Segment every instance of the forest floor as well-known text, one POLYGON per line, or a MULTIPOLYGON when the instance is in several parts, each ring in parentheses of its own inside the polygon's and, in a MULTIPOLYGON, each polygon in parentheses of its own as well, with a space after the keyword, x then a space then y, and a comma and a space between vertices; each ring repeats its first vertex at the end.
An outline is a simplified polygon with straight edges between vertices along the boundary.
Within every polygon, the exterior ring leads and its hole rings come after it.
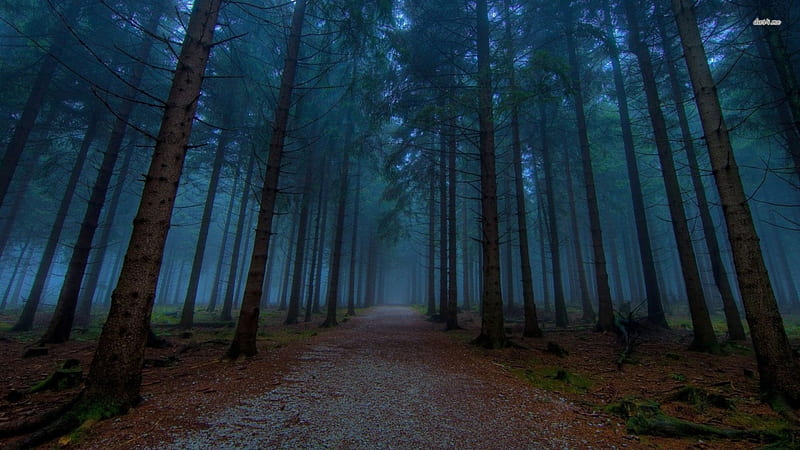
MULTIPOLYGON (((689 438, 675 438, 675 428, 664 437, 642 434, 611 405, 646 405, 657 401, 663 415, 728 430, 748 430, 784 436, 775 448, 798 446, 798 432, 758 400, 756 363, 748 344, 726 345, 726 355, 710 355, 687 351, 690 334, 679 331, 643 332, 623 365, 617 363, 621 348, 616 336, 578 328, 561 331, 546 327, 544 339, 522 339, 520 323, 507 323, 516 346, 501 350, 486 350, 468 344, 479 333, 480 317, 468 312, 458 315, 463 329, 444 333, 442 324, 426 321, 422 313, 406 307, 382 307, 362 310, 333 329, 317 329, 318 320, 290 327, 279 325, 283 314, 268 310, 259 338, 260 353, 253 358, 234 363, 220 361, 232 331, 229 327, 198 327, 188 334, 169 326, 153 327, 172 344, 164 349, 148 349, 142 392, 144 401, 127 415, 93 424, 48 446, 99 449, 160 448, 716 448, 734 449, 764 446, 757 435, 724 439, 706 434, 689 438)), ((96 341, 80 336, 70 343, 50 347, 47 356, 21 357, 35 335, 0 334, 0 427, 41 414, 74 395, 80 387, 18 395, 48 376, 64 359, 75 358, 87 369, 96 341)), ((0 447, 14 440, 0 441, 0 447)))

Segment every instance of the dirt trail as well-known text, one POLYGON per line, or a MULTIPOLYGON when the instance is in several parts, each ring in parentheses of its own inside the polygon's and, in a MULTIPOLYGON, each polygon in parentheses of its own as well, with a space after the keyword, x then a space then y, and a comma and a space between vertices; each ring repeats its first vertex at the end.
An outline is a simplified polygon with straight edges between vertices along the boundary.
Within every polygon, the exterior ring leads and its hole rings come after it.
POLYGON ((204 431, 176 437, 171 441, 162 441, 157 448, 364 448, 615 448, 606 436, 615 436, 616 446, 620 446, 622 431, 607 429, 612 426, 606 417, 592 414, 549 393, 537 390, 488 361, 477 357, 474 351, 455 341, 412 310, 401 307, 380 307, 354 319, 352 327, 320 338, 311 345, 277 387, 210 417, 197 418, 209 427, 204 431))

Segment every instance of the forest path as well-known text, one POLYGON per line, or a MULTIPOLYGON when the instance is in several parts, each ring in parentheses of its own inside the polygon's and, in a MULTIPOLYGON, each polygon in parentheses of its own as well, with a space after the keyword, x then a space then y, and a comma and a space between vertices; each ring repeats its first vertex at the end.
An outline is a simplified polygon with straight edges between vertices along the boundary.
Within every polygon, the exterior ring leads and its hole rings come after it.
POLYGON ((612 443, 598 439, 607 423, 603 417, 589 414, 553 394, 538 390, 483 358, 479 358, 476 352, 441 331, 441 325, 428 322, 419 314, 405 307, 379 307, 353 319, 347 328, 325 336, 310 345, 277 387, 207 418, 198 418, 209 426, 203 432, 179 436, 171 443, 163 442, 158 448, 364 448, 611 448, 612 443))

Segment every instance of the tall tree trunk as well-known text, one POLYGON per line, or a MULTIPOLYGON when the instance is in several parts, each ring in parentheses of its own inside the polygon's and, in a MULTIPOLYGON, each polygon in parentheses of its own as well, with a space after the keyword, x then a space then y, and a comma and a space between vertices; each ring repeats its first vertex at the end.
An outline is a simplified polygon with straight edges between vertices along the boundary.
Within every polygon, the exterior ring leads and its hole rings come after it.
POLYGON ((238 214, 236 235, 234 237, 234 245, 231 258, 223 301, 223 306, 220 315, 220 320, 225 321, 231 321, 235 289, 236 285, 239 256, 244 238, 244 233, 247 228, 247 213, 249 200, 251 196, 250 188, 254 172, 255 155, 251 154, 248 161, 246 172, 238 214))
MULTIPOLYGON (((577 54, 574 36, 572 18, 568 17, 568 29, 566 39, 569 56, 572 85, 574 96, 576 120, 578 125, 578 133, 590 228, 592 243, 592 253, 596 287, 598 299, 598 319, 596 327, 597 331, 611 331, 614 327, 613 307, 611 298, 601 226, 591 157, 591 153, 585 118, 583 93, 580 75, 580 62, 577 54)), ((572 16, 571 6, 566 12, 572 16)))
POLYGON ((447 192, 447 140, 445 126, 442 125, 439 134, 440 142, 438 168, 439 196, 439 299, 438 322, 447 322, 448 282, 448 251, 447 192))
MULTIPOLYGON (((542 278, 544 308, 545 314, 551 313, 549 285, 547 279, 547 263, 545 241, 547 241, 545 227, 546 217, 543 205, 544 201, 544 196, 542 193, 539 171, 534 174, 534 180, 537 197, 537 214, 538 236, 540 255, 540 263, 542 278)), ((545 131, 544 126, 541 131, 545 131)), ((544 143, 544 135, 542 141, 544 143)), ((542 120, 540 123, 543 124, 542 120)))
POLYGON ((14 226, 14 220, 18 215, 20 210, 25 203, 25 198, 37 164, 37 160, 31 160, 24 163, 17 181, 16 190, 16 194, 8 207, 2 211, 6 218, 0 229, 0 257, 5 254, 5 250, 11 236, 14 226))
POLYGON ((430 178, 428 205, 428 240, 427 291, 427 310, 426 314, 433 317, 436 313, 435 274, 435 265, 436 267, 435 255, 435 191, 436 193, 435 184, 436 177, 431 173, 430 178))
POLYGON ((698 205, 698 210, 702 225, 703 232, 710 259, 713 277, 721 297, 730 339, 742 340, 746 338, 744 330, 725 267, 706 196, 705 188, 702 182, 697 156, 684 105, 681 90, 681 86, 675 64, 675 55, 667 34, 664 14, 659 13, 657 26, 661 37, 672 96, 675 106, 691 176, 692 182, 698 205))
POLYGON ((309 279, 304 320, 305 323, 311 321, 312 313, 314 305, 315 292, 319 290, 320 283, 320 275, 317 264, 321 265, 321 259, 322 247, 320 239, 321 230, 320 229, 321 216, 327 213, 325 204, 324 203, 326 187, 325 181, 327 173, 327 162, 324 156, 320 165, 321 179, 318 186, 317 211, 315 222, 315 227, 313 241, 313 250, 311 258, 311 266, 309 270, 309 279))
POLYGON ((90 319, 92 303, 95 295, 111 240, 111 233, 125 184, 134 151, 128 150, 125 154, 105 216, 101 234, 94 252, 91 253, 91 258, 88 264, 89 272, 80 291, 80 297, 75 316, 74 327, 88 327, 90 319))
POLYGON ((295 252, 293 274, 287 314, 284 324, 297 324, 301 299, 302 283, 303 273, 305 262, 306 234, 307 234, 310 198, 310 190, 312 171, 310 167, 310 161, 306 161, 304 172, 303 192, 301 202, 300 214, 297 232, 296 248, 295 252))
MULTIPOLYGON (((90 197, 72 253, 65 278, 59 294, 55 312, 42 340, 43 343, 58 343, 68 340, 72 327, 80 289, 85 275, 94 236, 105 201, 108 188, 135 102, 131 100, 123 101, 118 113, 91 192, 90 197)), ((135 99, 143 77, 145 64, 134 64, 126 98, 135 99)), ((146 29, 154 31, 157 27, 165 6, 160 2, 153 6, 146 29)), ((139 51, 139 61, 147 61, 154 41, 152 37, 146 36, 139 51)), ((208 51, 198 48, 192 51, 206 52, 206 56, 188 54, 188 58, 197 59, 190 64, 202 64, 204 70, 208 51)), ((181 127, 174 130, 164 130, 171 133, 184 128, 191 129, 191 124, 169 124, 181 127)), ((156 241, 148 244, 150 251, 162 251, 156 241)), ((159 271, 146 275, 147 281, 157 281, 159 271)), ((159 150, 158 141, 154 158, 160 152, 173 152, 172 148, 159 150)), ((162 126, 167 124, 167 113, 171 108, 165 105, 165 113, 162 126)), ((163 233, 166 237, 170 218, 168 214, 163 233)), ((179 177, 183 162, 183 158, 178 164, 176 179, 179 177)), ((170 213, 174 199, 170 197, 168 201, 170 213)), ((183 70, 191 70, 198 67, 183 66, 183 70)), ((170 145, 177 139, 169 135, 170 145)), ((183 88, 175 94, 186 92, 189 88, 183 88)), ((202 74, 196 82, 202 83, 202 74)), ((181 155, 185 155, 185 149, 181 149, 181 155)), ((147 285, 141 287, 146 293, 147 285)), ((181 72, 180 66, 175 76, 181 72)), ((185 105, 194 107, 195 103, 185 105)), ((161 208, 167 208, 165 203, 161 208)), ((160 265, 160 259, 156 262, 160 265)))
POLYGON ((493 94, 490 67, 490 44, 487 0, 476 0, 477 28, 478 98, 480 171, 481 189, 481 213, 483 260, 482 322, 480 335, 475 339, 475 343, 488 348, 499 348, 507 345, 504 330, 503 305, 501 287, 500 273, 498 212, 493 113, 492 98, 493 94))
POLYGON ((554 290, 554 303, 556 326, 561 327, 566 327, 568 323, 561 271, 559 238, 555 204, 555 188, 551 150, 546 128, 546 113, 544 104, 540 104, 540 131, 542 142, 542 152, 547 202, 548 230, 548 239, 551 253, 553 286, 554 290))
POLYGON ((514 265, 513 256, 513 237, 514 232, 512 222, 512 218, 514 214, 512 207, 511 194, 511 177, 506 175, 504 178, 504 190, 506 194, 504 197, 504 211, 506 230, 505 260, 506 270, 506 284, 505 299, 506 297, 505 310, 509 315, 516 307, 514 298, 515 294, 514 284, 515 284, 513 265, 514 265))
POLYGON ((663 327, 668 327, 662 304, 662 296, 659 286, 646 216, 640 177, 636 157, 628 105, 619 58, 619 51, 616 43, 615 30, 611 20, 611 14, 608 0, 604 0, 603 4, 605 19, 606 39, 611 61, 624 148, 628 178, 630 187, 637 238, 647 302, 647 318, 650 323, 663 327))
MULTIPOLYGON (((5 310, 9 302, 9 298, 11 297, 11 293, 12 287, 17 279, 20 269, 23 265, 23 261, 31 240, 29 237, 25 242, 20 250, 19 255, 16 259, 16 262, 14 268, 10 277, 6 283, 6 287, 3 294, 2 301, 0 304, 0 311, 5 310)), ((12 302, 13 306, 16 302, 12 302)))
MULTIPOLYGON (((341 173, 339 179, 340 186, 339 190, 337 212, 334 234, 333 249, 332 249, 329 272, 326 303, 327 307, 326 318, 321 327, 333 327, 338 325, 337 318, 337 307, 339 292, 339 286, 341 271, 341 265, 345 216, 347 203, 347 196, 349 180, 349 156, 345 153, 343 157, 341 173)), ((349 124, 345 133, 345 148, 349 148, 352 137, 352 124, 349 124)))
POLYGON ((283 311, 287 309, 289 290, 289 282, 292 276, 290 268, 291 268, 293 260, 291 253, 292 245, 295 242, 297 234, 299 222, 299 213, 292 216, 292 222, 290 226, 290 234, 285 244, 286 248, 283 260, 282 274, 281 279, 281 287, 279 293, 279 303, 278 310, 283 311))
POLYGON ((27 331, 32 328, 35 314, 38 308, 61 236, 73 196, 81 175, 89 149, 94 141, 97 133, 100 116, 99 105, 94 105, 88 119, 88 125, 68 180, 64 188, 58 211, 55 216, 55 220, 51 227, 48 239, 35 276, 33 285, 21 314, 11 331, 27 331))
POLYGON ((355 315, 355 299, 356 295, 355 284, 357 276, 356 269, 357 243, 358 234, 359 212, 361 193, 362 168, 359 162, 356 171, 356 185, 354 195, 354 208, 352 228, 352 236, 350 248, 349 274, 348 281, 347 308, 347 315, 351 316, 355 315))
POLYGON ((230 116, 230 107, 226 107, 224 115, 225 120, 218 140, 211 172, 202 214, 200 228, 194 254, 190 276, 179 325, 182 329, 192 328, 197 294, 212 218, 212 213, 221 172, 225 157, 226 148, 230 140, 230 132, 228 128, 230 119, 226 119, 230 116))
POLYGON ((306 0, 297 0, 294 4, 286 55, 272 129, 272 133, 256 229, 256 234, 235 335, 225 356, 230 359, 236 359, 241 355, 252 356, 257 353, 256 339, 262 289, 265 272, 265 265, 269 248, 275 204, 278 191, 278 184, 285 139, 292 100, 292 92, 294 87, 306 5, 306 0))
POLYGON ((567 182, 568 204, 570 216, 570 229, 574 250, 574 257, 576 262, 582 309, 582 320, 589 322, 593 322, 596 318, 592 304, 587 282, 582 250, 575 203, 572 172, 571 171, 571 158, 566 154, 565 163, 567 182))
POLYGON ((119 281, 113 294, 111 308, 96 349, 84 390, 77 405, 79 411, 102 411, 103 416, 124 412, 139 401, 144 351, 159 272, 180 176, 188 145, 205 69, 211 47, 221 0, 198 0, 194 4, 167 101, 150 167, 145 179, 144 188, 119 281))
POLYGON ((758 365, 760 390, 767 400, 778 406, 784 399, 795 408, 800 407, 800 369, 790 346, 769 279, 737 166, 714 83, 700 36, 692 4, 689 0, 671 0, 697 105, 711 162, 714 177, 724 213, 737 276, 758 365))
MULTIPOLYGON (((327 228, 329 196, 321 194, 320 200, 322 201, 320 209, 320 213, 322 217, 321 225, 319 225, 320 231, 317 267, 315 276, 316 282, 316 288, 314 292, 312 311, 314 313, 321 313, 321 309, 320 302, 322 290, 322 272, 325 253, 327 228)), ((325 160, 322 165, 324 174, 327 175, 329 169, 329 161, 325 160)), ((320 189, 324 191, 328 188, 323 180, 320 185, 320 189)))
POLYGON ((448 273, 448 290, 446 324, 446 329, 451 330, 460 328, 458 324, 457 316, 458 312, 457 297, 457 253, 456 200, 456 188, 457 184, 456 173, 456 162, 457 144, 455 122, 455 118, 451 118, 447 137, 448 173, 448 235, 449 239, 448 246, 448 264, 449 268, 448 273))
POLYGON ((365 292, 365 307, 369 308, 375 305, 376 268, 375 266, 377 262, 377 243, 373 232, 372 234, 371 232, 369 240, 369 251, 367 268, 365 292))
POLYGON ((640 67, 647 102, 666 191, 672 226, 680 260, 680 265, 692 319, 694 338, 690 348, 700 351, 718 352, 719 350, 707 307, 686 218, 678 180, 663 114, 661 110, 660 101, 649 51, 640 38, 637 8, 632 0, 625 0, 625 7, 630 31, 629 36, 631 49, 636 56, 640 67))
POLYGON ((215 272, 212 287, 211 297, 206 309, 207 312, 215 312, 221 291, 221 284, 222 270, 224 263, 231 223, 234 212, 235 201, 237 196, 238 183, 240 179, 238 166, 234 171, 234 178, 228 203, 226 210, 226 217, 222 232, 222 236, 219 253, 216 262, 215 272))
POLYGON ((467 229, 468 219, 468 208, 466 205, 462 205, 462 223, 465 229, 462 233, 462 275, 463 309, 468 311, 471 310, 471 290, 472 282, 471 278, 472 256, 470 251, 469 238, 467 229))

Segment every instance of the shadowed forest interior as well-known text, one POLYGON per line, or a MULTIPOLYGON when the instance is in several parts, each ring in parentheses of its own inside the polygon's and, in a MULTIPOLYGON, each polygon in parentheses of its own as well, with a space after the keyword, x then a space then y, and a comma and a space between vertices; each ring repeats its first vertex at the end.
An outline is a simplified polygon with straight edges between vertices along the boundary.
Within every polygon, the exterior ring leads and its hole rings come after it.
POLYGON ((9 394, 0 407, 0 437, 32 434, 22 446, 44 443, 90 420, 118 416, 140 403, 147 347, 180 334, 224 329, 216 355, 229 363, 258 355, 265 330, 337 326, 383 305, 405 305, 483 349, 546 347, 550 353, 566 352, 554 336, 613 336, 611 369, 636 364, 637 345, 650 339, 676 339, 680 347, 721 358, 740 350, 754 366, 752 395, 790 424, 775 436, 757 435, 761 442, 790 439, 796 445, 800 384, 797 347, 800 336, 800 35, 800 5, 791 0, 691 1, 346 0, 238 1, 26 0, 0 3, 0 141, 0 337, 22 362, 46 355, 55 359, 70 340, 91 341, 90 359, 57 417, 40 417, 34 426, 5 415, 37 395, 9 380, 9 394))

